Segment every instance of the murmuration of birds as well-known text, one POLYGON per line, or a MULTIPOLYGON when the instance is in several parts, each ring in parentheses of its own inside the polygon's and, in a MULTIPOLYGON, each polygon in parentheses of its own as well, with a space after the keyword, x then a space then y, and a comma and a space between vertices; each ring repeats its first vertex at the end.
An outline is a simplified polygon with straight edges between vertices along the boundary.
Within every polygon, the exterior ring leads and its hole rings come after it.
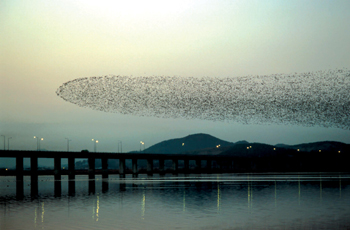
POLYGON ((350 130, 350 71, 346 69, 329 70, 303 73, 265 75, 234 77, 217 77, 143 76, 116 76, 112 75, 82 78, 75 79, 62 84, 56 91, 57 95, 63 99, 79 106, 101 111, 140 116, 153 116, 163 118, 175 118, 198 119, 218 121, 231 121, 248 124, 277 124, 326 127, 340 128, 350 130))

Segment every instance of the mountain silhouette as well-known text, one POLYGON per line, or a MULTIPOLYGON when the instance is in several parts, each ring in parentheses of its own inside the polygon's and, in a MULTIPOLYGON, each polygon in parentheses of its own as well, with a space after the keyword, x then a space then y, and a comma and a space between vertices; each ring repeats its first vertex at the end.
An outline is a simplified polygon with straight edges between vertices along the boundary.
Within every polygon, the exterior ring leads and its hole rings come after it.
MULTIPOLYGON (((322 152, 337 152, 339 151, 343 153, 350 151, 350 144, 346 144, 341 142, 329 141, 325 141, 292 145, 280 144, 272 145, 261 143, 250 143, 244 140, 233 142, 224 141, 208 134, 199 133, 190 135, 185 137, 172 139, 163 141, 151 146, 143 151, 141 153, 179 154, 196 155, 227 155, 241 157, 259 157, 266 156, 270 157, 294 154, 297 150, 301 153, 311 152, 315 152, 319 153, 319 149, 322 152)), ((132 151, 135 153, 140 153, 139 151, 132 151)))
POLYGON ((211 148, 233 146, 235 143, 222 140, 212 136, 208 134, 198 133, 200 134, 194 134, 181 138, 166 140, 152 146, 141 152, 146 153, 162 153, 166 154, 185 153, 187 152, 211 148))
POLYGON ((239 143, 229 148, 221 153, 219 154, 222 155, 240 157, 272 157, 281 156, 281 154, 285 155, 288 151, 288 149, 283 148, 279 148, 275 146, 266 144, 258 143, 245 143, 243 144, 239 143))
POLYGON ((298 149, 301 151, 309 152, 314 151, 320 151, 318 150, 325 151, 341 151, 341 152, 350 150, 350 145, 341 142, 329 141, 322 141, 320 142, 306 143, 294 145, 277 144, 276 147, 279 147, 287 149, 292 149, 296 150, 298 149))

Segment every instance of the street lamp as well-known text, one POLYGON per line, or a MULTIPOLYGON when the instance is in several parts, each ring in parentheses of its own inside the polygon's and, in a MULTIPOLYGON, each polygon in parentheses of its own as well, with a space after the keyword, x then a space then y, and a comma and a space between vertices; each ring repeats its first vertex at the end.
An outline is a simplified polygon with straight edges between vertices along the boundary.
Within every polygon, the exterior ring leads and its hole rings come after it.
POLYGON ((67 152, 69 152, 69 142, 72 141, 68 138, 64 138, 67 140, 67 152))
POLYGON ((96 152, 96 143, 98 143, 98 140, 92 139, 92 140, 94 143, 94 152, 96 152))
POLYGON ((119 144, 120 146, 120 153, 122 153, 122 141, 118 140, 118 153, 119 151, 119 144))
POLYGON ((8 150, 10 150, 9 140, 13 138, 12 137, 8 137, 8 150))
POLYGON ((44 139, 45 138, 41 138, 39 142, 39 152, 41 148, 40 144, 40 141, 43 141, 44 139))
POLYGON ((5 135, 0 135, 4 137, 4 146, 3 147, 5 151, 5 135))
POLYGON ((34 136, 34 139, 37 139, 37 151, 41 150, 40 149, 40 141, 43 141, 44 139, 45 138, 40 138, 36 136, 34 136))
MULTIPOLYGON (((140 141, 140 153, 142 149, 142 144, 144 146, 145 143, 142 141, 140 141)), ((145 151, 145 146, 144 149, 145 151)))
POLYGON ((37 139, 37 152, 39 149, 38 145, 39 146, 38 140, 39 142, 39 139, 35 136, 34 135, 34 139, 37 139))

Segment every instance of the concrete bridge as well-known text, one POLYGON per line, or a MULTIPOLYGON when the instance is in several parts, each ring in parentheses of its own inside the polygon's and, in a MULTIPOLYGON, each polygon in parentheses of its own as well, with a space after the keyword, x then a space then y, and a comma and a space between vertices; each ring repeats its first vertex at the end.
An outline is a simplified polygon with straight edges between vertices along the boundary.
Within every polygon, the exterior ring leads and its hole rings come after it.
MULTIPOLYGON (((145 173, 151 175, 156 172, 153 165, 155 160, 158 160, 159 166, 157 171, 161 176, 168 172, 175 174, 182 173, 217 173, 224 172, 222 166, 226 165, 226 171, 232 168, 233 158, 225 156, 199 155, 166 154, 136 153, 111 153, 71 152, 34 151, 0 151, 0 158, 15 158, 16 166, 16 170, 8 170, 0 172, 0 175, 16 175, 16 185, 17 195, 23 195, 23 177, 27 175, 31 176, 31 191, 32 195, 38 194, 38 175, 53 175, 55 180, 55 193, 60 194, 61 188, 61 175, 68 175, 69 182, 69 193, 75 193, 75 183, 74 179, 77 174, 83 174, 88 175, 90 192, 94 192, 95 188, 94 181, 96 174, 102 174, 102 179, 107 179, 109 174, 118 174, 124 178, 126 173, 130 173, 136 176, 140 173, 138 167, 138 160, 147 160, 147 168, 145 173), (52 158, 54 162, 54 170, 38 170, 38 158, 52 158), (88 170, 75 170, 75 159, 87 159, 88 163, 88 170), (108 169, 108 160, 119 159, 119 170, 113 169, 108 169), (30 158, 30 170, 24 170, 24 158, 30 158), (68 170, 62 170, 61 159, 68 159, 68 170), (165 160, 172 160, 172 168, 165 171, 165 160), (125 162, 129 158, 132 162, 132 169, 127 171, 125 162), (102 168, 97 170, 95 164, 95 159, 100 159, 102 164, 102 168), (195 161, 195 168, 190 169, 190 160, 195 161), (213 171, 212 162, 218 162, 214 165, 220 166, 213 171), (183 161, 183 167, 179 169, 179 161, 183 161), (205 166, 201 166, 204 160, 205 166)), ((104 189, 109 186, 104 183, 104 189)))
MULTIPOLYGON (((179 161, 183 160, 184 166, 181 172, 188 173, 212 173, 212 162, 225 162, 232 161, 233 157, 213 155, 194 155, 172 154, 130 153, 106 153, 76 152, 63 152, 41 151, 0 151, 0 158, 16 158, 16 176, 20 177, 22 175, 55 175, 55 179, 60 179, 60 175, 68 174, 70 179, 74 179, 75 174, 88 174, 90 179, 93 179, 95 174, 102 174, 102 178, 108 178, 108 174, 115 173, 115 171, 108 169, 108 160, 117 159, 119 160, 119 168, 118 173, 121 175, 125 175, 126 173, 139 174, 137 160, 147 160, 147 174, 152 175, 154 172, 153 162, 158 159, 159 163, 159 174, 165 174, 164 165, 165 160, 172 160, 172 168, 170 171, 175 174, 179 173, 179 161), (44 172, 38 173, 38 158, 50 158, 54 159, 54 170, 47 170, 44 172), (75 168, 75 159, 88 159, 88 173, 77 172, 75 168), (30 158, 30 171, 26 173, 23 169, 23 158, 30 158), (68 168, 67 172, 62 172, 61 159, 68 159, 68 168), (95 159, 100 159, 102 163, 102 170, 95 170, 95 159), (129 158, 132 162, 132 171, 127 172, 125 162, 129 158), (189 164, 190 159, 195 162, 195 170, 190 171, 189 164), (206 161, 205 167, 202 167, 202 161, 206 161)), ((0 175, 4 175, 1 172, 0 175)))
POLYGON ((286 154, 282 154, 278 156, 270 157, 265 156, 261 157, 250 157, 244 154, 240 157, 234 156, 212 155, 194 155, 172 154, 130 153, 111 153, 67 152, 35 151, 0 151, 0 161, 4 158, 14 158, 16 163, 16 170, 0 170, 0 176, 4 176, 9 175, 16 176, 16 189, 19 196, 23 195, 23 177, 28 174, 31 178, 31 194, 34 195, 38 193, 38 175, 53 175, 55 180, 55 194, 61 194, 61 175, 68 175, 68 185, 69 193, 74 194, 75 190, 75 176, 79 174, 88 175, 90 192, 95 192, 95 174, 101 174, 103 179, 103 189, 108 189, 108 174, 119 174, 122 179, 128 173, 136 176, 140 173, 146 173, 150 175, 157 172, 161 175, 168 173, 178 174, 179 173, 187 174, 192 173, 227 173, 250 172, 349 172, 348 163, 350 159, 349 153, 328 152, 323 155, 307 153, 295 156, 286 154), (38 170, 38 158, 52 158, 54 163, 53 170, 38 170), (76 159, 87 159, 88 168, 82 170, 76 170, 75 165, 76 159), (108 167, 109 160, 115 160, 119 160, 119 169, 112 169, 108 167), (30 170, 24 170, 24 166, 23 162, 25 158, 30 158, 30 170), (139 170, 138 165, 138 160, 146 160, 146 169, 139 170), (61 159, 67 159, 68 163, 68 170, 62 170, 61 159), (96 169, 95 160, 100 158, 102 168, 96 169), (171 161, 171 167, 165 170, 165 160, 171 161), (126 170, 126 160, 131 161, 131 169, 126 170), (153 165, 155 160, 159 165, 156 169, 153 165), (190 160, 195 167, 190 168, 190 160), (183 167, 179 168, 179 161, 183 167))

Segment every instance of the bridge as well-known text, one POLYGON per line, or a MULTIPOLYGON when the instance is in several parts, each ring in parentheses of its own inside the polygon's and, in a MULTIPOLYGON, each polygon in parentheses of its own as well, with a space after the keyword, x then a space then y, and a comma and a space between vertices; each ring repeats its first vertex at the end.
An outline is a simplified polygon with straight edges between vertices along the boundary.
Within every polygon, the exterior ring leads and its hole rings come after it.
MULTIPOLYGON (((224 172, 224 164, 226 167, 226 171, 233 168, 232 166, 233 158, 225 156, 199 155, 167 154, 135 153, 105 153, 101 152, 97 153, 87 152, 65 152, 43 151, 9 151, 0 151, 0 158, 15 158, 16 165, 15 170, 0 171, 0 176, 16 176, 16 185, 17 195, 23 196, 23 177, 28 174, 31 178, 31 194, 34 195, 38 193, 38 175, 53 175, 55 180, 55 193, 60 194, 61 188, 61 175, 68 175, 69 183, 69 193, 74 193, 75 189, 75 175, 88 175, 89 181, 89 188, 90 192, 94 192, 95 188, 94 181, 96 174, 102 174, 102 179, 108 179, 108 174, 119 174, 121 178, 125 177, 125 174, 130 173, 136 176, 140 173, 138 166, 138 160, 147 160, 147 167, 145 173, 152 175, 156 172, 164 176, 166 172, 175 174, 182 173, 217 173, 224 172), (51 158, 55 161, 53 170, 38 170, 38 158, 51 158), (87 159, 88 163, 88 170, 77 170, 75 164, 76 159, 87 159), (108 169, 108 160, 119 159, 119 169, 108 169), (24 158, 30 158, 30 170, 24 170, 24 158), (61 164, 61 159, 68 159, 68 169, 64 171, 61 164), (165 160, 172 160, 172 165, 171 169, 165 170, 165 160), (102 169, 96 169, 95 164, 96 159, 100 159, 102 164, 102 169), (126 160, 132 160, 132 170, 126 170, 126 160), (195 161, 195 169, 190 168, 190 160, 195 161), (155 159, 159 163, 159 167, 155 171, 154 164, 155 159), (212 165, 214 161, 219 167, 213 170, 212 165), (179 169, 179 161, 183 161, 183 167, 179 169), (207 164, 202 168, 202 161, 207 164)), ((104 189, 108 188, 108 184, 104 183, 104 189)))
MULTIPOLYGON (((152 175, 154 172, 153 162, 158 159, 159 163, 158 174, 165 174, 164 165, 165 160, 172 160, 172 168, 170 171, 174 174, 178 174, 179 172, 178 162, 183 160, 184 166, 181 172, 188 173, 212 173, 212 162, 225 162, 232 161, 234 157, 215 155, 194 155, 172 154, 130 153, 105 153, 101 152, 97 153, 85 152, 64 152, 42 151, 0 151, 0 158, 16 158, 16 176, 21 178, 21 175, 29 175, 33 176, 38 175, 54 175, 56 179, 60 179, 60 175, 68 174, 70 179, 74 179, 76 174, 84 174, 84 172, 78 172, 75 168, 75 159, 88 159, 88 170, 86 174, 88 174, 90 179, 94 179, 94 174, 102 174, 102 178, 108 178, 108 174, 115 173, 115 170, 108 169, 108 160, 117 159, 119 160, 119 170, 116 172, 123 176, 127 173, 131 173, 135 175, 139 174, 138 164, 138 160, 147 160, 147 174, 152 175), (50 158, 54 159, 54 170, 47 170, 44 172, 38 173, 38 158, 50 158), (30 158, 30 172, 23 171, 23 158, 30 158), (61 163, 61 159, 64 159, 68 159, 68 169, 66 172, 62 170, 61 163), (128 159, 132 160, 132 171, 126 171, 126 165, 124 161, 128 159), (102 163, 102 170, 95 170, 95 160, 100 159, 102 163), (195 161, 195 170, 190 171, 189 164, 190 159, 191 160, 195 161), (202 161, 206 161, 206 166, 202 168, 202 161)), ((2 172, 0 175, 4 175, 2 172)))
POLYGON ((0 153, 0 158, 15 158, 16 165, 15 170, 0 170, 0 176, 16 176, 16 189, 19 197, 23 196, 23 179, 25 175, 31 176, 31 194, 35 196, 38 192, 38 175, 53 175, 55 182, 55 194, 61 195, 61 175, 68 175, 68 187, 70 195, 75 193, 75 175, 88 175, 89 181, 89 192, 95 192, 95 175, 98 174, 102 175, 103 183, 103 190, 108 189, 108 174, 119 174, 121 178, 125 178, 125 174, 131 174, 136 177, 141 173, 146 173, 150 176, 157 172, 161 175, 168 173, 176 174, 181 173, 185 174, 194 173, 227 173, 250 172, 349 172, 348 164, 350 155, 348 153, 328 152, 321 156, 318 152, 313 154, 307 153, 300 155, 294 155, 283 154, 272 157, 250 157, 248 156, 240 157, 229 155, 195 155, 173 154, 130 153, 106 153, 100 152, 96 153, 86 152, 65 152, 43 151, 6 151, 2 150, 0 153), (52 158, 54 162, 53 170, 38 170, 38 158, 52 158), (87 168, 83 170, 76 168, 76 159, 87 159, 87 168), (119 160, 119 169, 113 169, 108 166, 110 160, 119 160), (138 160, 146 160, 146 169, 139 170, 138 166, 138 160), (30 158, 30 170, 24 170, 24 158, 30 158), (62 169, 61 159, 67 159, 68 163, 68 169, 62 169), (101 168, 96 169, 96 158, 101 160, 101 168), (126 169, 126 160, 131 160, 131 169, 126 169), (165 161, 171 161, 171 167, 165 170, 165 161), (156 169, 154 166, 154 160, 160 165, 156 169), (194 162, 194 167, 190 167, 190 161, 194 162), (179 168, 179 161, 183 166, 179 168))

